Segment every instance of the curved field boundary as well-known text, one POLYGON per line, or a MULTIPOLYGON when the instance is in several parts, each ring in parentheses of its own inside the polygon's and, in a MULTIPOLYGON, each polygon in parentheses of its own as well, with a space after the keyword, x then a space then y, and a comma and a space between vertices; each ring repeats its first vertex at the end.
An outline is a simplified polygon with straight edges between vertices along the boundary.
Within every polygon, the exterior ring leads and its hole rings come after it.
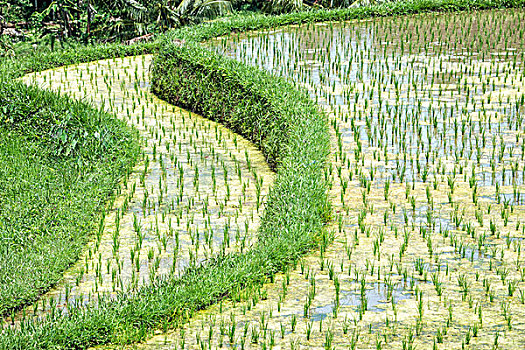
MULTIPOLYGON (((303 248, 290 247, 290 241, 280 239, 271 228, 279 228, 281 233, 293 232, 281 225, 287 221, 275 220, 272 208, 283 208, 288 211, 280 214, 282 218, 294 220, 298 217, 291 211, 297 207, 283 205, 281 194, 294 197, 295 202, 309 205, 300 212, 311 214, 310 203, 299 200, 306 189, 303 185, 314 185, 324 182, 324 165, 317 164, 321 177, 314 182, 289 180, 296 178, 293 173, 301 174, 300 165, 287 163, 298 155, 291 152, 293 143, 302 143, 309 135, 303 134, 313 129, 304 130, 296 128, 302 138, 294 140, 282 137, 291 143, 282 150, 285 156, 275 158, 267 157, 275 161, 279 172, 273 192, 275 196, 269 198, 276 203, 269 205, 264 220, 272 217, 272 224, 267 226, 264 222, 260 231, 273 234, 263 238, 257 248, 246 254, 238 254, 221 257, 204 266, 192 270, 176 281, 164 281, 155 286, 145 288, 132 297, 125 296, 112 303, 101 301, 98 309, 74 309, 69 317, 57 319, 49 323, 25 325, 22 330, 3 335, 0 348, 36 348, 57 347, 78 348, 111 342, 131 342, 143 339, 154 329, 164 324, 173 325, 190 315, 192 311, 206 306, 226 296, 225 290, 233 290, 250 283, 256 284, 267 277, 262 271, 277 271, 295 258, 288 249, 300 255, 301 249, 311 247, 313 242, 307 237, 300 241, 306 244, 303 248), (277 265, 265 266, 268 261, 276 261, 277 265), (203 293, 203 288, 208 288, 212 293, 203 293), (288 258, 280 261, 281 256, 288 258)), ((463 1, 459 2, 443 1, 416 1, 356 9, 306 12, 274 17, 259 16, 214 23, 173 32, 172 36, 189 41, 198 41, 226 34, 232 31, 243 31, 313 21, 339 20, 433 11, 454 11, 506 7, 523 7, 524 1, 463 1)), ((326 207, 304 218, 296 226, 305 228, 320 227, 326 216, 326 207), (307 222, 314 216, 318 222, 307 222)), ((189 43, 185 48, 203 54, 200 48, 189 43)), ((224 77, 235 81, 238 71, 224 77)), ((223 66, 228 65, 227 60, 218 60, 223 66)), ((329 147, 328 133, 325 147, 329 147)), ((284 81, 273 78, 275 83, 284 81)), ((321 188, 322 193, 326 193, 326 188, 321 188)), ((298 92, 290 86, 290 91, 298 92)), ((21 69, 19 64, 16 69, 21 69)))
POLYGON ((232 285, 217 286, 209 292, 220 295, 230 295, 233 288, 244 288, 254 282, 260 283, 298 259, 302 254, 313 246, 330 214, 327 196, 328 187, 326 166, 330 143, 327 120, 305 93, 297 91, 292 84, 276 77, 214 54, 196 45, 168 45, 156 57, 152 71, 153 91, 170 102, 184 106, 227 125, 258 145, 270 164, 277 169, 277 177, 266 204, 266 211, 262 220, 258 244, 244 257, 239 256, 229 268, 238 271, 232 285))
POLYGON ((1 166, 0 177, 0 315, 12 318, 16 310, 25 305, 31 303, 61 279, 64 271, 77 261, 87 242, 96 230, 101 212, 107 203, 113 201, 115 190, 123 179, 127 178, 140 152, 139 136, 125 124, 111 115, 84 103, 14 81, 2 84, 0 88, 0 159, 1 166))
POLYGON ((187 266, 198 264, 220 251, 228 252, 248 250, 255 240, 255 233, 259 225, 259 214, 264 211, 264 200, 273 181, 273 175, 262 155, 253 145, 219 124, 160 101, 149 92, 149 71, 152 55, 103 60, 45 71, 25 76, 24 81, 82 100, 86 100, 102 109, 112 110, 116 117, 136 129, 145 141, 142 146, 143 159, 131 172, 130 177, 117 192, 121 194, 106 209, 106 214, 99 227, 99 232, 75 265, 66 271, 59 285, 41 297, 38 303, 26 309, 24 314, 34 319, 58 310, 66 310, 76 303, 96 304, 97 293, 104 293, 114 298, 121 292, 131 292, 139 286, 148 284, 158 276, 173 278, 183 273, 187 266))

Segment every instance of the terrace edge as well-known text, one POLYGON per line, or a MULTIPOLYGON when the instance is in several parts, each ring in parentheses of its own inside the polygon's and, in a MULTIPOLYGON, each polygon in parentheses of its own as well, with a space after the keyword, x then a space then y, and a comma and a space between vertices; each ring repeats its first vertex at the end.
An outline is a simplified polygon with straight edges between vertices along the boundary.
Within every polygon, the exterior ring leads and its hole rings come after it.
MULTIPOLYGON (((305 245, 291 253, 285 245, 291 241, 280 239, 271 228, 280 228, 287 234, 285 227, 278 227, 287 220, 295 220, 296 216, 289 218, 285 212, 280 220, 270 216, 280 214, 273 211, 280 208, 289 209, 276 194, 286 193, 288 184, 294 190, 302 188, 298 184, 314 185, 319 181, 310 183, 305 179, 295 178, 290 172, 303 171, 291 162, 298 156, 290 152, 303 140, 298 137, 312 136, 297 129, 283 129, 289 132, 269 135, 255 132, 257 124, 246 125, 238 124, 237 115, 219 120, 256 143, 273 166, 278 172, 277 180, 270 196, 260 232, 262 239, 253 250, 247 253, 218 257, 206 265, 189 269, 182 278, 172 281, 157 281, 154 285, 143 288, 135 297, 124 295, 115 302, 101 300, 101 308, 76 309, 72 311, 69 318, 61 317, 38 324, 28 324, 19 331, 5 332, 0 343, 0 348, 84 348, 91 345, 114 343, 128 343, 142 340, 154 329, 164 325, 167 319, 170 325, 177 325, 194 311, 212 304, 226 296, 225 290, 236 292, 239 287, 263 281, 268 277, 257 268, 259 263, 263 263, 263 270, 270 273, 277 272, 313 246, 314 231, 305 239, 292 234, 288 237, 305 245), (201 291, 203 287, 215 288, 209 297, 201 291), (285 140, 290 143, 281 148, 276 140, 285 140), (225 280, 229 282, 226 289, 217 285, 225 280), (286 255, 286 260, 277 261, 274 266, 272 261, 286 255), (184 294, 187 304, 177 302, 184 294), (131 326, 122 323, 131 322, 131 326)), ((162 47, 170 50, 158 56, 166 55, 174 64, 179 60, 181 67, 172 69, 184 69, 183 65, 194 65, 201 69, 200 74, 208 72, 210 76, 224 74, 221 86, 236 86, 242 89, 238 96, 247 96, 261 87, 252 82, 243 80, 248 72, 265 76, 254 69, 209 53, 194 43, 230 33, 311 22, 358 19, 381 16, 414 14, 424 12, 442 12, 480 10, 495 8, 524 7, 525 1, 521 0, 435 0, 417 0, 360 8, 301 12, 277 16, 258 15, 219 21, 173 31, 166 37, 186 40, 188 44, 175 48, 167 41, 162 47), (213 62, 198 62, 204 54, 213 56, 213 62), (195 57, 187 57, 192 53, 199 55, 195 57)), ((69 53, 46 55, 35 67, 22 63, 15 67, 16 76, 26 72, 99 59, 139 53, 151 53, 159 48, 157 42, 152 44, 140 44, 131 49, 118 45, 89 48, 84 55, 69 53)), ((322 209, 313 216, 317 222, 307 223, 305 227, 321 229, 329 211, 321 205, 322 209)), ((162 97, 170 99, 170 90, 174 88, 165 85, 165 91, 158 91, 162 97)), ((217 98, 215 89, 202 87, 201 93, 207 93, 217 98)), ((276 85, 286 84, 282 79, 266 76, 266 83, 275 79, 276 85)), ((321 167, 319 163, 305 173, 318 174, 321 167)), ((187 108, 196 110, 201 108, 187 101, 187 108)), ((273 100, 269 102, 273 108, 284 105, 273 100)), ((185 78, 192 82, 197 78, 196 74, 185 78)), ((180 91, 190 92, 189 88, 179 86, 180 91)), ((313 125, 306 125, 308 130, 314 130, 313 125)), ((160 83, 155 83, 155 89, 160 89, 160 83)), ((298 96, 302 95, 297 91, 293 91, 298 96)), ((236 107, 246 107, 240 103, 236 107)))

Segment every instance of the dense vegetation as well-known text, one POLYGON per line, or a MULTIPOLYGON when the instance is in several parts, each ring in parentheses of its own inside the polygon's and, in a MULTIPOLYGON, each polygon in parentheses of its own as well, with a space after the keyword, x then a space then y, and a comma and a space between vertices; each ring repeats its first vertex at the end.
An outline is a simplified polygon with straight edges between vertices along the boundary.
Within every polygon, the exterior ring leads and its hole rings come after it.
POLYGON ((119 41, 129 39, 141 35, 162 32, 166 30, 241 11, 257 11, 262 10, 269 13, 281 13, 304 9, 308 7, 334 7, 347 6, 351 4, 349 0, 335 1, 325 1, 275 0, 271 1, 251 0, 244 1, 236 0, 119 0, 115 1, 99 0, 83 0, 79 1, 59 0, 25 0, 7 1, 0 1, 0 35, 2 26, 9 23, 19 30, 28 31, 53 47, 57 41, 77 40, 86 42, 94 40, 113 41, 119 41))
POLYGON ((118 183, 127 174, 134 163, 139 151, 137 136, 123 124, 107 114, 82 103, 58 97, 54 94, 18 83, 3 83, 0 92, 0 157, 2 165, 0 172, 0 314, 4 314, 22 305, 33 301, 44 291, 59 280, 64 270, 73 263, 94 231, 100 217, 100 211, 118 183))
MULTIPOLYGON (((420 1, 354 9, 326 10, 294 13, 274 17, 255 15, 182 28, 169 34, 157 59, 153 73, 155 91, 166 100, 186 107, 225 124, 257 144, 279 174, 269 199, 260 232, 260 242, 250 252, 218 257, 201 266, 190 269, 180 279, 158 281, 133 295, 123 295, 111 302, 100 301, 98 308, 73 309, 68 317, 55 315, 38 324, 28 323, 18 330, 5 331, 0 342, 0 348, 83 348, 91 345, 109 343, 127 343, 142 340, 156 328, 175 326, 194 312, 244 288, 255 289, 316 244, 315 236, 325 245, 330 240, 322 228, 330 213, 326 195, 327 188, 325 164, 329 146, 327 122, 304 92, 298 92, 291 83, 209 52, 194 42, 230 33, 312 21, 338 20, 442 10, 463 10, 499 7, 522 6, 523 1, 420 1), (171 42, 173 38, 187 40, 183 46, 171 42)), ((21 150, 13 151, 13 143, 5 138, 5 154, 14 153, 21 159, 33 159, 31 167, 49 166, 49 160, 69 165, 90 160, 89 154, 111 154, 108 150, 100 153, 99 143, 86 141, 86 154, 71 143, 77 138, 66 138, 66 145, 54 140, 52 130, 42 131, 43 141, 32 139, 30 148, 26 148, 28 135, 20 133, 23 123, 3 128, 18 141, 21 150)), ((130 47, 119 45, 88 47, 77 52, 73 50, 53 53, 4 66, 10 76, 16 76, 24 72, 95 59, 151 51, 160 45, 156 42, 130 47)), ((72 114, 90 113, 112 126, 110 117, 86 106, 36 90, 15 85, 3 92, 5 98, 3 120, 13 120, 14 113, 5 106, 12 106, 13 96, 29 95, 39 107, 38 101, 46 101, 44 96, 54 96, 47 116, 60 115, 56 120, 68 120, 65 106, 81 106, 72 114)), ((97 218, 94 214, 124 171, 111 177, 103 191, 97 188, 96 206, 88 203, 91 213, 83 226, 92 232, 96 228, 97 218)), ((131 143, 115 144, 119 145, 114 150, 117 159, 129 165, 137 153, 131 143)), ((72 254, 62 268, 71 262, 86 236, 78 235, 80 244, 71 250, 72 254)), ((71 181, 69 171, 63 171, 59 177, 66 188, 71 181)), ((82 127, 94 133, 99 124, 90 126, 85 117, 82 127)), ((134 138, 118 124, 120 132, 130 141, 134 138)), ((38 107, 19 115, 31 116, 38 107)), ((73 174, 80 180, 85 173, 80 171, 73 174)), ((98 163, 93 163, 88 169, 95 171, 98 163)), ((23 173, 38 173, 34 168, 23 173)), ((11 154, 3 158, 14 159, 11 154)), ((50 128, 58 123, 48 123, 50 128)))

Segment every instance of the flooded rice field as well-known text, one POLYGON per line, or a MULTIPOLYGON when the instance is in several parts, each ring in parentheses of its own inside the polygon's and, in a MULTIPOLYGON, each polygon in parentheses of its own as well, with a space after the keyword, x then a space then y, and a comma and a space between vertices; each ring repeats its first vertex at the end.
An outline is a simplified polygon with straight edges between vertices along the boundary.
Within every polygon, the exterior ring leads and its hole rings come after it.
POLYGON ((525 234, 525 133, 522 128, 525 111, 525 14, 523 10, 495 11, 376 19, 357 22, 311 24, 221 38, 207 44, 222 54, 286 77, 308 92, 330 116, 333 136, 331 197, 335 212, 330 245, 255 292, 239 296, 200 313, 184 328, 168 334, 159 334, 141 347, 175 349, 253 348, 262 349, 525 349, 525 260, 521 253, 525 234))
MULTIPOLYGON (((137 129, 144 143, 142 159, 119 190, 115 200, 109 205, 93 240, 77 264, 67 271, 59 285, 33 305, 21 311, 15 318, 38 318, 50 312, 67 312, 67 306, 79 303, 97 303, 99 296, 130 292, 158 277, 178 275, 189 265, 198 264, 221 251, 242 251, 250 248, 254 241, 268 190, 273 181, 273 175, 262 155, 252 144, 218 124, 170 105, 158 99, 149 92, 149 69, 151 55, 106 60, 36 73, 25 77, 25 82, 57 91, 79 99, 86 100, 114 114, 137 129)), ((14 324, 17 320, 10 317, 7 323, 14 324)))

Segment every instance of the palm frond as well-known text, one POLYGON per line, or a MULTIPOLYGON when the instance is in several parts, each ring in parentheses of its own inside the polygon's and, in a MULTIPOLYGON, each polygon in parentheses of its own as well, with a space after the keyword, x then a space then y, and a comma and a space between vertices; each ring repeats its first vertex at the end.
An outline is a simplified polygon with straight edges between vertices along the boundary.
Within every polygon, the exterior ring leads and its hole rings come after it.
POLYGON ((263 11, 268 13, 275 14, 287 13, 301 10, 305 7, 302 0, 272 0, 263 6, 263 11))
POLYGON ((213 18, 218 16, 222 16, 231 13, 232 9, 231 1, 227 0, 184 0, 178 5, 177 10, 178 16, 184 20, 188 21, 196 21, 213 18))
POLYGON ((196 10, 195 16, 205 18, 214 18, 219 16, 223 16, 232 12, 233 11, 231 2, 226 0, 213 0, 211 1, 206 1, 201 4, 196 10))

